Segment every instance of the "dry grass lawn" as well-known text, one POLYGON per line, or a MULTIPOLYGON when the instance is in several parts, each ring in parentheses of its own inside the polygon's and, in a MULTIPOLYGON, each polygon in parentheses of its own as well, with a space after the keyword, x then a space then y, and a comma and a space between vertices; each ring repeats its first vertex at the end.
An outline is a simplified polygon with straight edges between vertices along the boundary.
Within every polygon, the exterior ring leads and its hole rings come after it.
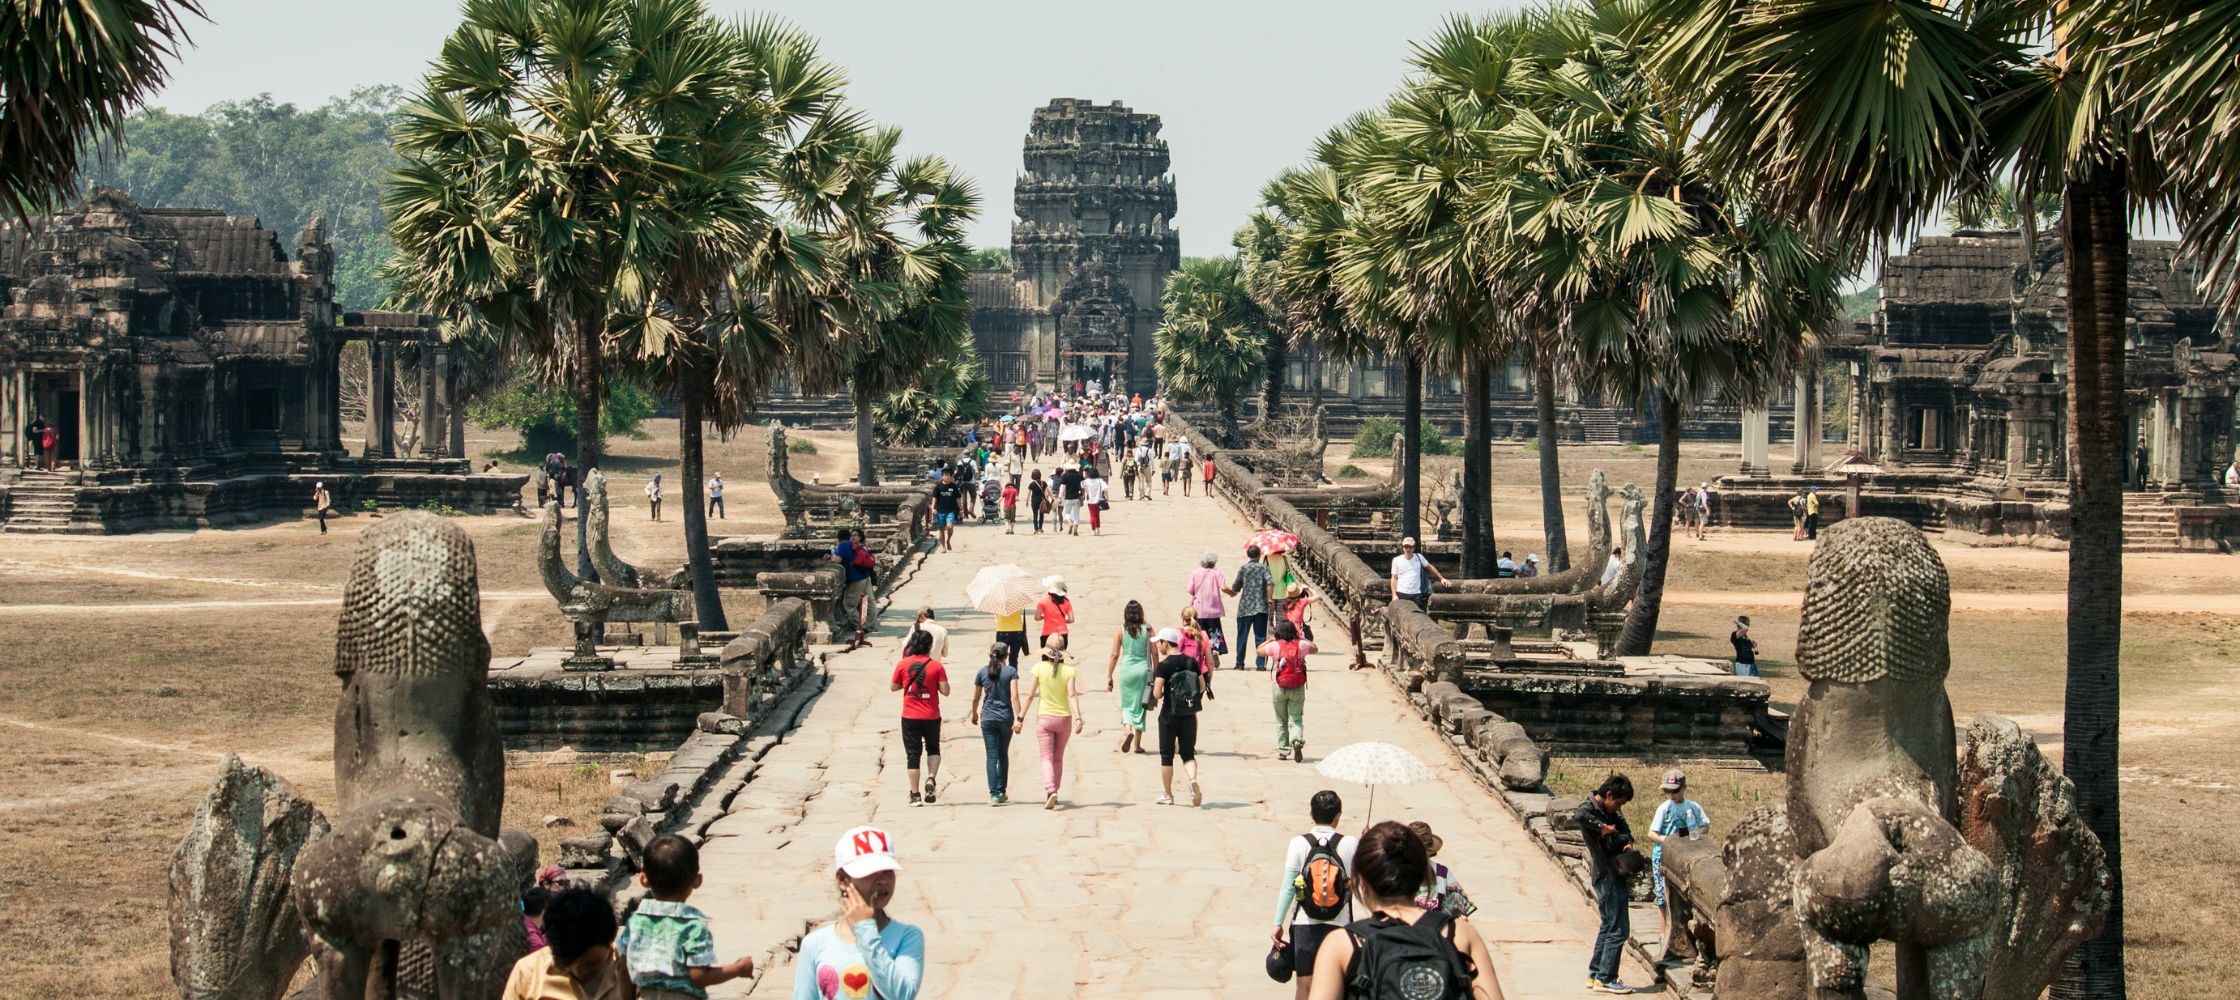
MULTIPOLYGON (((0 537, 0 729, 11 752, 0 756, 0 848, 12 861, 0 878, 0 997, 169 997, 163 905, 168 857, 226 752, 275 770, 316 801, 331 802, 332 648, 335 616, 353 544, 371 517, 342 517, 325 538, 306 520, 235 529, 93 538, 0 537)), ((2200 890, 2203 867, 2240 854, 2240 828, 2218 820, 2240 808, 2229 738, 2240 718, 2231 665, 2240 659, 2240 560, 2200 556, 2147 556, 2128 562, 2128 592, 2181 603, 2127 617, 2125 741, 2131 829, 2128 864, 2135 995, 2152 1000, 2229 992, 2240 897, 2200 890), (2177 819, 2186 837, 2161 832, 2177 819)), ((1953 701, 1961 716, 1992 707, 2016 717, 2056 753, 2061 691, 2061 553, 1943 548, 1955 585, 1953 701), (2021 610, 1971 606, 1998 594, 2025 601, 2021 610)), ((1777 535, 1725 532, 1678 547, 1661 648, 1719 656, 1732 614, 1753 614, 1777 701, 1792 702, 1801 689, 1790 662, 1806 548, 1777 535)), ((504 515, 457 520, 476 539, 485 628, 499 657, 565 641, 568 630, 537 579, 534 521, 504 515)), ((626 559, 661 567, 683 560, 673 422, 654 421, 650 441, 612 441, 616 548, 626 559), (671 498, 662 523, 649 520, 640 490, 653 471, 667 471, 671 498)), ((506 824, 538 834, 550 859, 560 838, 587 831, 611 789, 610 771, 658 767, 659 758, 533 756, 510 771, 506 824)), ((764 436, 753 430, 711 446, 708 465, 729 481, 730 517, 711 523, 717 534, 774 532, 779 520, 762 478, 764 436)), ((1497 461, 1497 531, 1505 548, 1539 549, 1536 454, 1505 444, 1497 461)), ((1719 819, 1779 793, 1779 775, 1698 768, 1698 789, 1719 819)), ((1596 464, 1615 482, 1649 481, 1653 451, 1573 447, 1564 456, 1574 496, 1596 464)), ((853 470, 851 437, 843 432, 799 434, 819 451, 793 456, 796 474, 834 481, 853 470)), ((1623 766, 1645 785, 1666 762, 1569 759, 1553 775, 1560 789, 1592 784, 1610 766, 1623 766)), ((1734 451, 1690 444, 1682 477, 1698 481, 1733 467, 1734 451)), ((473 439, 476 454, 507 452, 511 440, 473 439)), ((1383 463, 1352 461, 1379 476, 1383 463)), ((751 597, 731 610, 751 615, 751 597)))

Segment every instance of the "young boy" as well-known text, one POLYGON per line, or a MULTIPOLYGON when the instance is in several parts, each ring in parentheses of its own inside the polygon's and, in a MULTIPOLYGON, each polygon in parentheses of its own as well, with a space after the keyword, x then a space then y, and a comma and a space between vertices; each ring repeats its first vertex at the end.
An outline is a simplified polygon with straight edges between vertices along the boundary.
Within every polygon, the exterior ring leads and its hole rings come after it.
POLYGON ((616 948, 623 954, 640 1000, 707 1000, 706 987, 754 974, 753 958, 744 956, 727 965, 718 965, 705 915, 685 902, 702 883, 695 844, 679 836, 663 834, 647 846, 640 880, 649 892, 624 927, 616 948))
POLYGON ((1600 926, 1590 959, 1588 987, 1591 991, 1614 994, 1628 994, 1635 991, 1618 978, 1621 950, 1629 935, 1629 894, 1619 855, 1635 851, 1622 808, 1633 799, 1633 787, 1626 775, 1612 773, 1574 813, 1585 842, 1589 871, 1600 914, 1600 926))
POLYGON ((592 890, 578 888, 559 892, 544 909, 543 925, 548 944, 515 962, 501 1000, 619 1000, 629 994, 629 983, 614 946, 617 925, 611 904, 592 890))
POLYGON ((1680 769, 1665 771, 1660 787, 1668 799, 1655 809, 1648 835, 1654 845, 1651 858, 1655 903, 1659 909, 1662 931, 1659 940, 1665 943, 1668 952, 1672 928, 1671 911, 1667 901, 1664 875, 1662 869, 1662 850, 1668 839, 1700 838, 1709 827, 1708 816, 1700 805, 1686 797, 1686 776, 1680 769))

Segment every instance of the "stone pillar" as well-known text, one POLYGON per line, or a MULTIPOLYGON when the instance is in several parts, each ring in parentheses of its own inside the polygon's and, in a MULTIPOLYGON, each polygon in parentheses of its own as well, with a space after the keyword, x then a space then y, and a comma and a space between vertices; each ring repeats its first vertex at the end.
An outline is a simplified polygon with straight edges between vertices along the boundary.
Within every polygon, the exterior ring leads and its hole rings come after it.
POLYGON ((1821 435, 1819 397, 1819 381, 1816 367, 1808 365, 1799 370, 1795 377, 1794 428, 1794 455, 1792 473, 1798 475, 1812 475, 1818 472, 1818 440, 1821 435))
POLYGON ((394 349, 391 343, 377 339, 368 342, 372 362, 366 455, 373 458, 395 458, 394 433, 394 349))
POLYGON ((1741 420, 1742 439, 1741 476, 1761 478, 1770 475, 1770 410, 1763 406, 1744 407, 1741 420))
POLYGON ((442 455, 444 449, 437 408, 438 395, 437 388, 442 362, 442 349, 423 344, 420 353, 420 391, 418 449, 421 457, 436 457, 442 455))
POLYGON ((0 441, 0 462, 12 468, 21 462, 21 444, 24 440, 20 381, 20 373, 9 373, 4 379, 0 379, 0 436, 6 439, 0 441))
POLYGON ((2006 446, 2003 474, 2006 479, 2011 480, 2023 478, 2024 465, 2028 449, 2026 422, 2022 414, 2016 409, 2010 408, 2005 424, 2006 446))
POLYGON ((81 473, 88 468, 88 457, 90 453, 91 423, 88 417, 93 388, 89 367, 82 364, 77 370, 78 390, 77 418, 78 426, 76 463, 81 473))

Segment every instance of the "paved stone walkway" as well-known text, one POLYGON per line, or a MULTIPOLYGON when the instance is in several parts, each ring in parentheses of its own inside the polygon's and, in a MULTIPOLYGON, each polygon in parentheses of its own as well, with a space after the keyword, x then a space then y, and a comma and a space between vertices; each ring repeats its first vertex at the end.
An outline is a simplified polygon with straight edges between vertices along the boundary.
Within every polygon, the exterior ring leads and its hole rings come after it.
MULTIPOLYGON (((1155 626, 1173 619, 1186 603, 1185 580, 1206 547, 1220 552, 1225 574, 1238 562, 1247 528, 1214 499, 1176 495, 1148 502, 1114 500, 1103 537, 1004 535, 1000 527, 960 527, 955 553, 934 553, 899 593, 874 646, 833 660, 833 685, 711 832, 702 860, 706 886, 692 901, 711 915, 722 957, 760 951, 836 914, 831 845, 844 829, 869 821, 892 833, 904 868, 893 915, 928 932, 928 998, 1075 997, 1290 997, 1263 972, 1285 842, 1309 825, 1306 802, 1317 789, 1336 786, 1349 805, 1344 825, 1359 830, 1370 800, 1364 789, 1319 778, 1312 761, 1346 743, 1378 739, 1406 746, 1441 773, 1440 783, 1380 789, 1374 818, 1429 821, 1445 841, 1442 856, 1482 908, 1474 922, 1492 943, 1508 997, 1581 997, 1594 920, 1591 909, 1380 673, 1347 671, 1345 646, 1311 658, 1307 764, 1276 760, 1268 673, 1221 671, 1200 725, 1204 807, 1161 806, 1157 757, 1120 756, 1117 697, 1102 690, 1106 658, 1126 600, 1142 600, 1155 626), (1011 745, 1012 805, 992 808, 986 794, 983 745, 977 727, 959 722, 970 702, 970 678, 992 640, 992 618, 965 609, 964 586, 978 567, 1003 561, 1066 576, 1079 609, 1074 648, 1082 663, 1088 728, 1069 748, 1061 810, 1041 809, 1039 761, 1031 728, 1011 745), (951 630, 952 695, 944 701, 944 754, 938 805, 908 806, 899 733, 899 696, 887 690, 900 636, 919 605, 931 603, 951 630)), ((787 997, 794 969, 774 966, 755 986, 722 986, 716 996, 787 997)), ((1629 959, 1626 980, 1644 981, 1629 959)))

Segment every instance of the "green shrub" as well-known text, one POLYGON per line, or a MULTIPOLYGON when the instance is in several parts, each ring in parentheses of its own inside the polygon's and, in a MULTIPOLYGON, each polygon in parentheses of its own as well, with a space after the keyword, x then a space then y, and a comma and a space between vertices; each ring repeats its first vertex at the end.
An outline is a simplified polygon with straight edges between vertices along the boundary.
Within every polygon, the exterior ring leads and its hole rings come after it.
POLYGON ((787 451, 792 454, 807 455, 814 455, 818 453, 818 448, 813 441, 803 438, 788 438, 787 451))
MULTIPOLYGON (((1399 420, 1383 417, 1372 417, 1364 420, 1354 439, 1349 457, 1387 458, 1396 456, 1402 426, 1399 420)), ((1419 424, 1420 449, 1421 455, 1432 456, 1460 455, 1461 451, 1459 444, 1449 439, 1432 423, 1425 421, 1419 424)))
POLYGON ((1347 463, 1338 470, 1337 477, 1343 479, 1354 479, 1367 478, 1370 474, 1358 466, 1347 463))
POLYGON ((1624 450, 1628 452, 1640 452, 1644 450, 1644 446, 1637 442, 1626 443, 1624 450))
POLYGON ((1532 452, 1538 452, 1540 449, 1540 439, 1536 436, 1525 440, 1524 445, 1525 449, 1532 452))
MULTIPOLYGON (((524 452, 540 462, 543 456, 553 452, 574 455, 577 408, 572 393, 565 388, 543 385, 524 375, 513 380, 500 391, 473 403, 468 412, 485 429, 511 428, 521 431, 524 452)), ((625 436, 642 441, 650 436, 639 426, 656 411, 656 399, 644 389, 628 383, 610 381, 600 413, 600 429, 606 437, 625 436)))
POLYGON ((464 511, 439 500, 431 499, 420 505, 419 510, 444 517, 458 517, 464 515, 464 511))
POLYGON ((379 512, 379 505, 377 500, 371 497, 360 499, 356 505, 356 509, 360 512, 370 514, 379 512))

